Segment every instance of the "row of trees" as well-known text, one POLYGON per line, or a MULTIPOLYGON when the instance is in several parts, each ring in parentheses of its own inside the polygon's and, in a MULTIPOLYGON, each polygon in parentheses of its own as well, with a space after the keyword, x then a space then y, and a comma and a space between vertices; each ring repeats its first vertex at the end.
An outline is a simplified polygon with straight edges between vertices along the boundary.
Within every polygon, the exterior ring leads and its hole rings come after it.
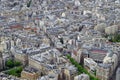
POLYGON ((93 76, 84 68, 76 61, 72 58, 71 57, 70 55, 67 55, 67 57, 74 66, 75 64, 75 66, 78 70, 78 74, 80 74, 84 73, 89 75, 90 76, 90 80, 99 80, 99 79, 93 76))

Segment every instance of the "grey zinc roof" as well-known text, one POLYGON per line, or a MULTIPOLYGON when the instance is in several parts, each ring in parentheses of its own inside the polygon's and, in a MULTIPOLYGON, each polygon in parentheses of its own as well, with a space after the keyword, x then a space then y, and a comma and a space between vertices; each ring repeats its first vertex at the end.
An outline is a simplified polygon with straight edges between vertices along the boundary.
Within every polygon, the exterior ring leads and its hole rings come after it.
POLYGON ((97 65, 100 67, 102 67, 106 69, 111 67, 113 65, 111 64, 105 64, 101 63, 97 65))

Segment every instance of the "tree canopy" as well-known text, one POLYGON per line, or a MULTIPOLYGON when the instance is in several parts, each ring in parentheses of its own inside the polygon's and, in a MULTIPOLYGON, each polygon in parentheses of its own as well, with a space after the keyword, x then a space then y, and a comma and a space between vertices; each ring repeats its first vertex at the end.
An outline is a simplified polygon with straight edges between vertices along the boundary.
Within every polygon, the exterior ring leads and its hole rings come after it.
POLYGON ((6 74, 7 74, 19 77, 21 76, 21 73, 23 68, 20 66, 21 67, 16 67, 11 69, 6 72, 6 74))
POLYGON ((20 66, 22 64, 18 61, 14 61, 16 60, 9 59, 8 61, 7 59, 5 66, 9 68, 12 68, 16 66, 20 66))
POLYGON ((105 35, 105 37, 109 39, 110 42, 120 42, 120 34, 112 34, 110 35, 105 35))

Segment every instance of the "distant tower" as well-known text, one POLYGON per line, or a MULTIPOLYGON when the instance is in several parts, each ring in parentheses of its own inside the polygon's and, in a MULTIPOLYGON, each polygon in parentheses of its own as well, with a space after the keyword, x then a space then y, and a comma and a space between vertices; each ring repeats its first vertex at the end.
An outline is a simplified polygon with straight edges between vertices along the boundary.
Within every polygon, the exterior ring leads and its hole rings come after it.
POLYGON ((4 63, 3 65, 3 59, 2 52, 0 52, 0 70, 4 69, 3 68, 4 63))

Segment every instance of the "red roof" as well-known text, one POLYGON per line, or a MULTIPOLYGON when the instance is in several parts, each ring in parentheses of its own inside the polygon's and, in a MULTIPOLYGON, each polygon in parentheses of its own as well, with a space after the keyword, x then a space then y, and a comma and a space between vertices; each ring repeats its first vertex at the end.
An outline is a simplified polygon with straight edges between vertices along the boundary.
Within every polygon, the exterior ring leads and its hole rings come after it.
POLYGON ((28 28, 24 28, 24 30, 31 30, 31 28, 29 26, 28 28))
POLYGON ((37 28, 33 28, 29 27, 28 28, 24 28, 24 30, 27 30, 31 31, 32 29, 36 34, 37 32, 37 28))
POLYGON ((107 54, 107 51, 103 50, 91 50, 92 53, 104 54, 107 54))
POLYGON ((20 25, 14 25, 9 27, 11 28, 9 29, 17 29, 15 28, 19 29, 22 29, 24 27, 20 25))

